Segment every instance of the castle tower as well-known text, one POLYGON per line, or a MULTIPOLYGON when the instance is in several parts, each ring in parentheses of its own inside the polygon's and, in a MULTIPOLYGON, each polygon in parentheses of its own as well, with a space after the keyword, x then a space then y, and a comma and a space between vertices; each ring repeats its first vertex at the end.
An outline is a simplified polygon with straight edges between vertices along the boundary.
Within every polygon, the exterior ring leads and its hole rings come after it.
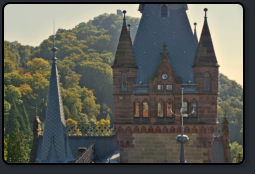
POLYGON ((210 64, 213 56, 210 50, 213 50, 211 39, 208 35, 209 30, 206 17, 200 42, 198 46, 191 28, 186 12, 188 9, 187 4, 140 4, 138 9, 142 15, 134 43, 132 47, 125 25, 125 19, 124 21, 119 43, 113 67, 114 122, 120 148, 120 162, 127 163, 145 163, 149 162, 156 163, 162 163, 166 161, 170 163, 179 163, 180 148, 175 139, 177 135, 181 133, 181 117, 176 116, 172 113, 179 114, 182 104, 185 114, 189 114, 184 120, 184 134, 189 136, 190 140, 185 146, 185 154, 187 163, 208 163, 212 162, 212 148, 214 139, 213 135, 216 129, 217 121, 217 87, 216 76, 218 72, 218 64, 210 64), (208 73, 205 78, 206 84, 200 82, 204 74, 208 73), (208 87, 208 80, 210 80, 209 91, 203 88, 208 87), (183 88, 183 101, 181 95, 181 88, 183 88), (123 87, 126 81, 127 88, 123 87), (196 113, 190 114, 193 109, 196 113), (207 61, 207 56, 211 61, 207 61), (123 80, 128 77, 127 81, 123 80), (209 51, 208 53, 203 50, 209 51))
POLYGON ((66 163, 75 160, 72 156, 69 146, 67 133, 66 128, 65 119, 62 100, 59 82, 57 67, 55 52, 58 50, 55 46, 55 35, 54 37, 54 45, 52 49, 53 53, 51 74, 47 105, 45 124, 42 146, 41 151, 41 158, 35 160, 42 163, 66 163))

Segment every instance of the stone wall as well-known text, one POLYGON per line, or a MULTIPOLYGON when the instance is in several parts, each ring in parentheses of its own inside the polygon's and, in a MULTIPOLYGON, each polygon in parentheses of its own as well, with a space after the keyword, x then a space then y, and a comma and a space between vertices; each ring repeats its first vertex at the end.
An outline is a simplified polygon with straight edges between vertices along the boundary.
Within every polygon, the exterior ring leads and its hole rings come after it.
MULTIPOLYGON (((175 139, 178 134, 179 133, 169 134, 156 133, 152 134, 146 133, 147 134, 141 133, 133 133, 134 140, 133 141, 133 146, 128 147, 124 147, 120 153, 121 157, 121 162, 124 163, 164 163, 165 159, 169 163, 179 163, 180 157, 180 148, 181 146, 175 139)), ((185 134, 189 136, 189 141, 184 145, 185 151, 185 158, 188 163, 202 163, 211 162, 210 157, 211 159, 211 153, 212 149, 207 147, 205 148, 200 148, 199 142, 197 134, 185 134)))

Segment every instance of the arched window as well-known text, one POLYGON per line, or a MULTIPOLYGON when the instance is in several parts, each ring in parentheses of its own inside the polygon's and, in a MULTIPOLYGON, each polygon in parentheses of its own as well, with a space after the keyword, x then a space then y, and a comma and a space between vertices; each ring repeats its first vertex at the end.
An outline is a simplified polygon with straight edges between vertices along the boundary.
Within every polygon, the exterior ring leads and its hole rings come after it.
POLYGON ((161 130, 158 126, 155 130, 155 133, 161 133, 161 130))
POLYGON ((167 17, 168 11, 168 9, 166 5, 164 4, 165 5, 161 6, 161 17, 167 17))
POLYGON ((163 131, 163 133, 168 133, 168 130, 166 126, 164 126, 163 131))
POLYGON ((181 128, 180 125, 177 129, 177 133, 181 133, 181 128))
POLYGON ((146 133, 146 128, 143 126, 141 129, 141 133, 146 133))
POLYGON ((194 109, 194 113, 191 114, 191 117, 197 117, 197 103, 198 102, 194 101, 190 103, 191 105, 191 113, 194 109))
POLYGON ((134 129, 134 133, 139 133, 139 128, 136 126, 134 129))
POLYGON ((185 98, 183 104, 184 115, 185 114, 189 113, 188 112, 188 102, 185 98))
POLYGON ((205 83, 204 81, 205 85, 205 91, 209 91, 210 89, 210 77, 208 73, 206 73, 205 76, 205 83))
POLYGON ((171 111, 173 110, 173 106, 171 102, 167 102, 167 111, 166 111, 167 113, 167 117, 173 117, 173 115, 171 111))
POLYGON ((170 129, 170 133, 175 133, 175 128, 172 126, 170 129))
POLYGON ((211 145, 211 141, 208 142, 208 147, 211 148, 212 146, 211 145))
POLYGON ((127 81, 125 72, 122 76, 122 91, 127 91, 127 81))
POLYGON ((140 103, 139 102, 135 102, 134 105, 134 117, 140 117, 140 103))
POLYGON ((158 117, 164 117, 164 102, 160 101, 159 103, 158 101, 158 117))
POLYGON ((143 102, 143 117, 148 118, 149 116, 149 107, 148 102, 143 102))
POLYGON ((148 130, 148 133, 154 133, 154 131, 152 127, 150 126, 148 130))

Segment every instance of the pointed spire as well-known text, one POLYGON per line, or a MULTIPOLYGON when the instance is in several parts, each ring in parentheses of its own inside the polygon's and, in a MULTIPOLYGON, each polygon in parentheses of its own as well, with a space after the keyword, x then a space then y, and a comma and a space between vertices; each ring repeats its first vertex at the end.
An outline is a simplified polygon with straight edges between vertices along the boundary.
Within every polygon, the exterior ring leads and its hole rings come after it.
POLYGON ((197 36, 196 27, 197 23, 195 21, 194 26, 194 37, 197 44, 198 46, 198 40, 197 36))
MULTIPOLYGON (((46 162, 46 163, 54 161, 65 162, 66 162, 67 158, 67 154, 71 154, 70 149, 67 143, 67 139, 66 132, 67 134, 66 128, 65 119, 61 94, 57 67, 55 53, 58 50, 55 46, 55 42, 53 42, 53 48, 51 49, 53 52, 53 60, 51 72, 50 83, 48 97, 46 113, 44 133, 43 135, 43 139, 41 151, 41 162, 46 162)), ((55 38, 55 33, 54 36, 55 38)))
MULTIPOLYGON (((132 41, 129 33, 127 29, 126 21, 125 16, 126 12, 125 10, 123 11, 124 15, 123 24, 117 49, 114 62, 112 68, 123 67, 134 68, 138 68, 135 61, 132 48, 132 41)), ((128 25, 129 27, 132 25, 128 25)))
POLYGON ((200 66, 210 66, 219 67, 219 64, 218 64, 214 49, 210 32, 207 21, 207 16, 206 12, 209 10, 206 8, 204 10, 205 12, 204 23, 200 39, 197 50, 195 60, 193 67, 200 66))

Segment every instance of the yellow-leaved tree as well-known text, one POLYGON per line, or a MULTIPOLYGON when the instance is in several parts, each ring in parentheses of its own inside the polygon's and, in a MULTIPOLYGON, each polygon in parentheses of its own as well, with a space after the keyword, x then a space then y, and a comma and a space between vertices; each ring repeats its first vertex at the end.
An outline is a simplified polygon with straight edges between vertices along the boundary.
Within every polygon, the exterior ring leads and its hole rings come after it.
POLYGON ((71 135, 82 135, 81 131, 80 130, 79 128, 78 130, 78 125, 77 121, 74 120, 70 118, 69 117, 66 121, 65 120, 66 124, 67 133, 71 135))
POLYGON ((96 134, 99 135, 107 135, 111 134, 110 125, 110 120, 108 119, 104 120, 106 119, 101 119, 101 120, 96 122, 96 127, 97 131, 96 134))

